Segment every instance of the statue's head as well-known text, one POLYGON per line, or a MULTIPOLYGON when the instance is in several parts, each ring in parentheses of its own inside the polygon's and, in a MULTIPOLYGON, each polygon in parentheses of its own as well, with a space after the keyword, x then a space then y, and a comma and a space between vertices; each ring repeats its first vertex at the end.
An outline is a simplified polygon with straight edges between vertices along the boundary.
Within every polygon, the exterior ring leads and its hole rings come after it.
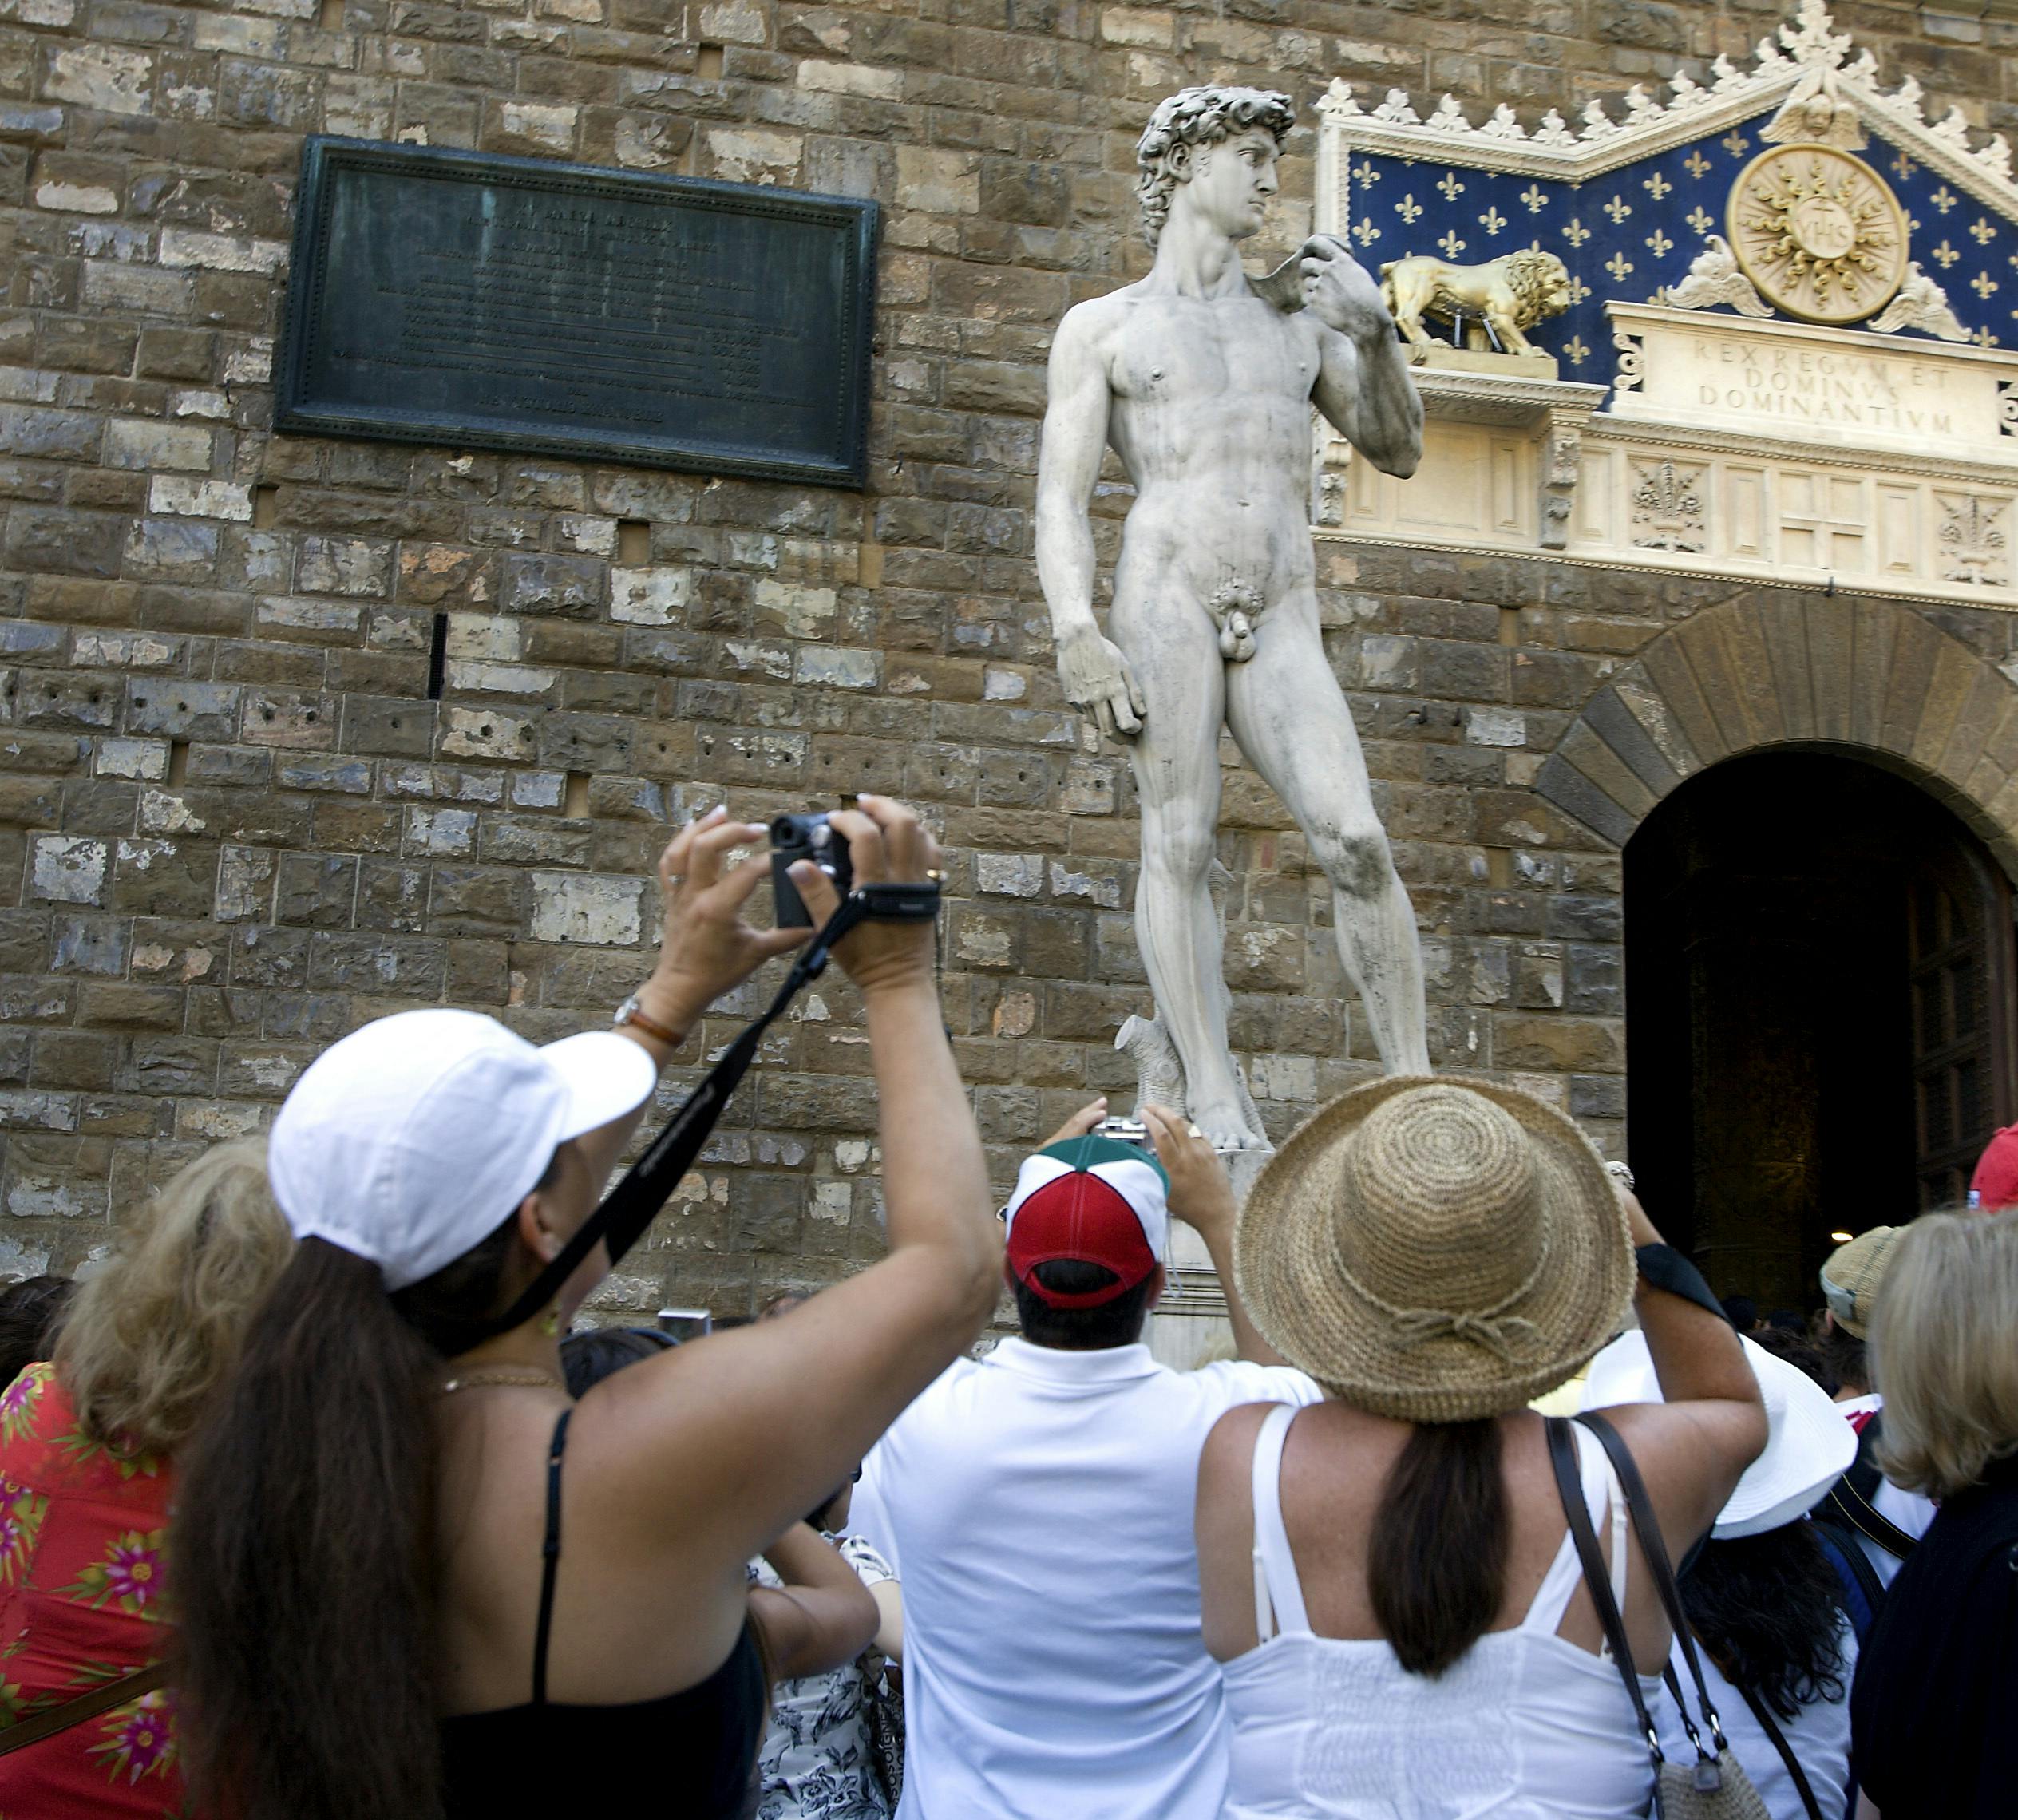
POLYGON ((1287 94, 1247 87, 1208 85, 1185 89, 1161 101, 1154 111, 1136 148, 1138 170, 1136 188, 1145 238, 1153 250, 1169 213, 1173 193, 1179 182, 1188 180, 1193 160, 1205 150, 1254 131, 1268 135, 1277 148, 1295 122, 1294 105, 1287 94))

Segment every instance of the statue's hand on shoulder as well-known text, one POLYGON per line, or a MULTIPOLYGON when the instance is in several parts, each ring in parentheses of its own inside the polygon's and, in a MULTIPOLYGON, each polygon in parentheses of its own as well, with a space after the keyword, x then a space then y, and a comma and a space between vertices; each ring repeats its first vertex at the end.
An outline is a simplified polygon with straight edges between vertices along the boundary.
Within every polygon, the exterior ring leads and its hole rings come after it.
POLYGON ((1320 322, 1340 334, 1355 338, 1393 334, 1393 320, 1377 283, 1339 239, 1329 235, 1317 235, 1305 243, 1301 267, 1305 305, 1320 322))
POLYGON ((1061 639, 1057 645, 1059 675, 1068 702, 1091 716, 1103 734, 1118 738, 1132 738, 1139 733, 1146 712, 1143 698, 1126 660, 1118 646, 1090 626, 1061 639))

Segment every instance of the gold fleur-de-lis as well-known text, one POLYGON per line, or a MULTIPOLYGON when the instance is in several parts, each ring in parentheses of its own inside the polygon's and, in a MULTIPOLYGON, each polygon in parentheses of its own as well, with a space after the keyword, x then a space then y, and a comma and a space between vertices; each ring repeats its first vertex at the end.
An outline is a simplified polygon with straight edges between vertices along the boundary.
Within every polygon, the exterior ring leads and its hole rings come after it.
POLYGON ((1635 269, 1632 262, 1625 259, 1622 253, 1616 252, 1605 263, 1604 268, 1616 282, 1620 282, 1635 269))
POLYGON ((1578 277, 1573 275, 1569 279, 1568 292, 1570 306, 1573 307, 1581 304, 1592 295, 1589 287, 1578 277))
POLYGON ((1591 237, 1592 231, 1583 227, 1579 219, 1573 218, 1561 230, 1564 236, 1573 247, 1579 247, 1591 237))
POLYGON ((1971 338, 1976 345, 1988 348, 2000 345, 1998 337, 1985 327, 1976 330, 1971 338))
POLYGON ((1578 336, 1573 335, 1564 346, 1562 351, 1573 366, 1581 366, 1589 357, 1591 351, 1578 336))
POLYGON ((1699 149, 1694 149, 1683 163, 1693 178, 1699 180, 1712 168, 1711 161, 1705 158, 1699 149))
POLYGON ((1495 207, 1489 206, 1489 209, 1478 218, 1485 228, 1489 236, 1496 236, 1507 224, 1507 220, 1498 213, 1495 207))
POLYGON ((1454 259, 1466 248, 1466 243, 1457 235, 1454 230, 1449 230, 1435 243, 1447 258, 1454 259))
POLYGON ((1363 218, 1355 224, 1351 231, 1353 235, 1362 246, 1369 246, 1381 237, 1381 230, 1363 218))
POLYGON ((1906 217, 1906 224, 1909 235, 1917 231, 1923 224, 1918 218, 1908 214, 1906 217))
POLYGON ((1632 212, 1632 205, 1627 203, 1618 194, 1615 193, 1603 206, 1603 212, 1609 216, 1615 225, 1622 224, 1624 219, 1632 212))
POLYGON ((1945 216, 1957 205, 1959 200, 1945 184, 1935 191, 1929 200, 1945 216))
POLYGON ((1945 238, 1941 243, 1932 250, 1931 256, 1941 263, 1945 269, 1950 267, 1961 258, 1961 251, 1953 247, 1945 238))
POLYGON ((1984 218, 1979 216, 1976 221, 1972 224, 1969 231, 1978 241, 1980 245, 1987 246, 1994 237, 1996 231, 1984 218))
POLYGON ((1443 176, 1438 180, 1435 187, 1443 193, 1447 200, 1454 202, 1458 195, 1463 192, 1466 186, 1458 177, 1454 171, 1446 171, 1443 176))
POLYGON ((1422 206, 1416 203, 1411 192, 1405 195, 1395 206, 1395 212, 1400 216, 1405 224, 1412 224, 1423 212, 1422 206))
POLYGON ((1363 162, 1354 168, 1352 174, 1354 180, 1363 186, 1370 186, 1379 181, 1383 173, 1368 162, 1363 162))
POLYGON ((1715 218, 1699 204, 1692 209, 1685 219, 1692 230, 1699 235, 1707 233, 1714 224, 1715 218))
POLYGON ((1745 136, 1734 130, 1725 136, 1720 142, 1734 159, 1741 156, 1747 150, 1750 142, 1745 136))
POLYGON ((1532 182, 1518 198, 1529 210, 1531 213, 1538 213, 1549 200, 1545 192, 1541 192, 1537 185, 1532 182))
POLYGON ((1653 234, 1647 238, 1645 243, 1657 258, 1664 256, 1672 249, 1675 243, 1661 231, 1657 228, 1653 234))
POLYGON ((1980 271, 1969 283, 1969 288, 1976 291, 1979 297, 1987 302, 1991 295, 1999 288, 1998 282, 1990 278, 1986 271, 1980 271))
POLYGON ((1901 182, 1909 180, 1915 172, 1917 168, 1913 160, 1902 152, 1899 152, 1892 161, 1892 168, 1901 182))
POLYGON ((1643 186, 1656 200, 1660 200, 1672 191, 1674 186, 1663 174, 1657 171, 1644 180, 1643 186))

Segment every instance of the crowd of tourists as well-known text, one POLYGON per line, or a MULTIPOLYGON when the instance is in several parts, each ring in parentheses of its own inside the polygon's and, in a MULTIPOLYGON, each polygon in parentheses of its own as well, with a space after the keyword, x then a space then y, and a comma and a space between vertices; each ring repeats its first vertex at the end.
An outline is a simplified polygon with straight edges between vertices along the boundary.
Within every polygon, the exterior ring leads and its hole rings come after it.
MULTIPOLYGON (((321 1820, 533 1814, 564 1802, 717 1820, 1616 1819, 1960 1820, 2008 1814, 1997 1715, 2018 1696, 2018 1130, 1999 1134, 1969 1209, 1889 1215, 1829 1257, 1813 1321, 1726 1308, 1565 1113, 1510 1086, 1454 1076, 1385 1078, 1332 1100, 1283 1143, 1240 1206, 1212 1145, 1178 1113, 1145 1106, 1142 1137, 1110 1133, 1096 1101, 1027 1157, 999 1213, 939 1004, 929 920, 871 912, 833 946, 861 999, 877 1092, 886 1255, 849 1280, 695 1341, 647 1329, 570 1328, 625 1243, 601 1194, 672 1056, 714 1003, 810 931, 757 928, 745 912, 766 863, 732 857, 764 832, 714 811, 667 848, 662 952, 615 1027, 536 1046, 489 1018, 443 1008, 367 1023, 307 1068, 263 1137, 213 1148, 164 1185, 105 1262, 76 1285, 38 1277, 0 1294, 0 1814, 321 1820), (1142 1335, 1165 1284, 1172 1221, 1197 1232, 1225 1288, 1234 1357, 1185 1372, 1157 1362, 1142 1335), (1006 1279, 1016 1331, 981 1349, 1006 1279)), ((859 900, 900 905, 940 876, 932 837, 901 805, 872 797, 835 816, 859 900)), ((826 872, 789 872, 817 929, 842 906, 826 872)))

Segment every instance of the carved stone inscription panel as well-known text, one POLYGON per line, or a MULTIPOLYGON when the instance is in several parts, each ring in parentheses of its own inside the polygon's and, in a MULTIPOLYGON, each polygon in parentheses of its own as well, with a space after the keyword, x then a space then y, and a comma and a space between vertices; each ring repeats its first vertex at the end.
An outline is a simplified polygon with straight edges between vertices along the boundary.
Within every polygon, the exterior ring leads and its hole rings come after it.
POLYGON ((417 148, 311 138, 306 148, 277 403, 282 430, 528 449, 705 471, 859 485, 862 481, 876 205, 869 202, 417 148))
POLYGON ((1750 434, 1953 459, 1965 450, 1979 458, 2010 460, 2011 443, 2000 388, 2018 374, 2018 353, 1641 306, 1614 303, 1609 311, 1616 329, 1634 343, 1639 371, 1632 390, 1621 389, 1609 408, 1616 416, 1704 426, 1750 434))

